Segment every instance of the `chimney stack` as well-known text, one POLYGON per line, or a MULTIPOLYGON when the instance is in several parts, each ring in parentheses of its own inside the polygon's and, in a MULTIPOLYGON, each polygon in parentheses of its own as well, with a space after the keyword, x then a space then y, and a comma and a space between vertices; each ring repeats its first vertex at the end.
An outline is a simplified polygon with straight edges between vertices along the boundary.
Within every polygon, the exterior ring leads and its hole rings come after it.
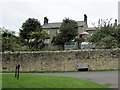
POLYGON ((88 15, 84 14, 84 23, 85 21, 87 25, 87 16, 88 15))
POLYGON ((48 24, 48 20, 47 17, 44 17, 44 24, 48 24))
POLYGON ((117 26, 117 19, 115 19, 115 21, 114 25, 117 26))

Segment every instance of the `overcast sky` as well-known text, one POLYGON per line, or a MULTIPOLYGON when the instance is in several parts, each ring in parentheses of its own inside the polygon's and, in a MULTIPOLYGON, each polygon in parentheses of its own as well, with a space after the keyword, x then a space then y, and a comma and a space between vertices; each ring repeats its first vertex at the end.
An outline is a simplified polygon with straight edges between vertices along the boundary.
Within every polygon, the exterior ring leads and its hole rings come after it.
POLYGON ((0 27, 4 27, 11 30, 18 32, 19 32, 19 28, 21 28, 23 22, 29 18, 35 18, 39 20, 42 25, 43 23, 43 19, 46 15, 49 20, 49 22, 62 22, 62 21, 65 17, 78 21, 83 21, 84 17, 84 14, 87 14, 88 18, 88 25, 90 28, 95 21, 96 26, 99 18, 105 19, 109 19, 112 18, 112 22, 114 22, 114 19, 118 19, 118 1, 120 0, 0 0, 0 13, 1 11, 0 18, 0 27))

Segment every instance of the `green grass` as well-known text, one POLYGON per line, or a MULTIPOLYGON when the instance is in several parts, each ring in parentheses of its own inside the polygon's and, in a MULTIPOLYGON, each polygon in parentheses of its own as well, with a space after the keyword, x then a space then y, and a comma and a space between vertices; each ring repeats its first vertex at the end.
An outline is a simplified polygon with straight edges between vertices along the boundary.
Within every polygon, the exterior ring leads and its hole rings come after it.
POLYGON ((38 75, 22 74, 21 73, 20 78, 19 80, 14 77, 14 74, 3 74, 2 76, 2 80, 3 88, 108 88, 108 86, 103 85, 95 83, 88 81, 82 80, 75 78, 68 77, 58 76, 44 76, 38 75))
POLYGON ((2 74, 0 72, 0 90, 2 90, 2 74))

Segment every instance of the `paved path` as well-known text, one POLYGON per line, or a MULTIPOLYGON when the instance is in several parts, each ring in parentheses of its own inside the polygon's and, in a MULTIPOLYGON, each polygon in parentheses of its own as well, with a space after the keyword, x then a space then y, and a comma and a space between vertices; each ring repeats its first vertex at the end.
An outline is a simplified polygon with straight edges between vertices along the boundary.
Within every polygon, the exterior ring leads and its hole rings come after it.
POLYGON ((118 88, 118 71, 105 71, 101 72, 71 72, 67 73, 69 72, 65 73, 34 73, 34 75, 45 75, 60 76, 65 76, 79 78, 80 79, 92 81, 98 83, 107 85, 113 88, 118 88))

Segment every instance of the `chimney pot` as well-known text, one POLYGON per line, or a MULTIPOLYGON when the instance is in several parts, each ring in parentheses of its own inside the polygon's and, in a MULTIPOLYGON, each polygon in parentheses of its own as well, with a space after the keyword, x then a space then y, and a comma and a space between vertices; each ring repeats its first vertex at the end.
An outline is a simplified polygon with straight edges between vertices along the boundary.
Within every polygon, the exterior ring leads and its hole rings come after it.
POLYGON ((115 19, 115 21, 114 25, 117 26, 117 19, 115 19))
POLYGON ((44 17, 44 24, 48 24, 48 20, 47 17, 44 17))
POLYGON ((88 15, 84 14, 84 20, 86 23, 87 25, 87 16, 88 15))

